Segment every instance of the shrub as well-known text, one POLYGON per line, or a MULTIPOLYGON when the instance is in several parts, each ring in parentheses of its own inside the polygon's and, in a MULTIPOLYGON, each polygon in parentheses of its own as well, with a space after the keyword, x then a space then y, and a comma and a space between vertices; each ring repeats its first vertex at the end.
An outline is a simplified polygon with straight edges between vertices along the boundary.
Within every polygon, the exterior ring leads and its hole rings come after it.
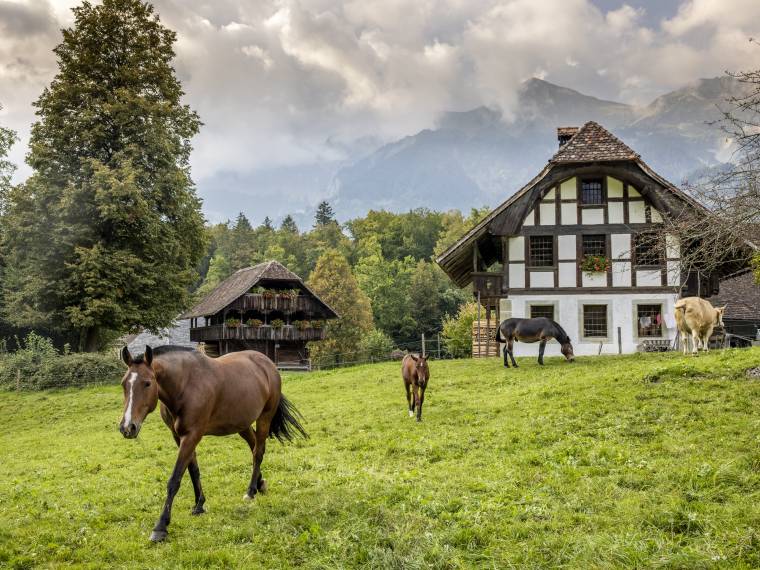
POLYGON ((447 316, 444 320, 442 335, 445 346, 450 355, 456 358, 470 357, 472 353, 472 328, 473 324, 477 319, 478 306, 476 302, 465 303, 460 308, 455 318, 447 316))
POLYGON ((282 328, 285 324, 283 320, 281 319, 273 319, 270 324, 274 328, 282 328))
POLYGON ((24 340, 17 351, 0 357, 0 388, 15 390, 30 390, 104 383, 118 382, 124 371, 124 366, 116 356, 97 353, 70 354, 66 349, 63 355, 59 354, 50 340, 31 332, 24 340))
POLYGON ((393 341, 387 334, 380 330, 374 329, 363 336, 360 343, 360 350, 363 357, 370 359, 379 359, 383 360, 389 358, 395 347, 393 341))

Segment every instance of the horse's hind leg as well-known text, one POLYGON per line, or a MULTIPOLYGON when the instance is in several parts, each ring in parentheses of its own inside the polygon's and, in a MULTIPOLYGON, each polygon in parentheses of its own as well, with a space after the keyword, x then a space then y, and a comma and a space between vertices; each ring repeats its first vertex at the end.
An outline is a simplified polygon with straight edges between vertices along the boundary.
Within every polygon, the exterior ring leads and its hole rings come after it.
POLYGON ((544 365, 543 358, 547 340, 541 340, 540 343, 539 348, 539 352, 538 361, 539 365, 544 365))
POLYGON ((518 366, 515 360, 513 353, 514 340, 510 339, 508 343, 507 347, 509 354, 509 356, 512 362, 513 367, 517 368, 518 366))
POLYGON ((257 420, 255 433, 252 427, 240 433, 241 437, 246 440, 251 450, 253 457, 253 468, 251 480, 246 494, 243 498, 247 500, 253 499, 257 492, 266 492, 266 483, 261 474, 261 465, 265 451, 267 437, 268 437, 271 418, 265 418, 261 417, 257 420))
POLYGON ((503 350, 503 354, 504 366, 505 367, 509 368, 508 353, 507 347, 506 343, 503 350))

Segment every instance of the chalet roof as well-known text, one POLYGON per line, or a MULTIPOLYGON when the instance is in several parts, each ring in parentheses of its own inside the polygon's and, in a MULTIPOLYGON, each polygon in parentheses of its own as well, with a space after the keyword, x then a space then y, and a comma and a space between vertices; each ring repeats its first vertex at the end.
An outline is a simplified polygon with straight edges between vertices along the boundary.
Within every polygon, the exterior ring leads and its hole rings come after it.
POLYGON ((302 280, 294 273, 278 262, 273 260, 238 270, 225 280, 191 309, 182 315, 180 319, 186 319, 216 314, 262 281, 273 281, 290 282, 302 288, 324 305, 328 313, 333 316, 327 318, 337 318, 337 313, 308 288, 302 280))
POLYGON ((746 320, 760 323, 760 285, 754 280, 754 276, 751 270, 744 270, 720 282, 720 293, 708 299, 716 307, 726 305, 726 310, 723 317, 728 320, 746 320))
MULTIPOLYGON (((594 163, 607 163, 609 168, 615 165, 626 164, 643 175, 637 178, 650 181, 647 187, 636 187, 661 210, 675 213, 684 206, 704 211, 704 207, 654 171, 629 147, 596 122, 590 121, 582 126, 558 151, 535 177, 504 202, 493 210, 471 230, 435 259, 443 270, 461 287, 468 283, 474 244, 480 238, 490 233, 497 235, 516 235, 524 218, 541 195, 564 178, 574 175, 570 170, 594 163)), ((572 128, 563 126, 562 131, 570 133, 572 128)))
MULTIPOLYGON (((561 146, 557 153, 550 159, 551 163, 596 162, 603 161, 637 160, 640 156, 619 139, 596 122, 590 120, 574 133, 568 142, 561 146)), ((572 129, 565 127, 560 134, 571 134, 572 129)))

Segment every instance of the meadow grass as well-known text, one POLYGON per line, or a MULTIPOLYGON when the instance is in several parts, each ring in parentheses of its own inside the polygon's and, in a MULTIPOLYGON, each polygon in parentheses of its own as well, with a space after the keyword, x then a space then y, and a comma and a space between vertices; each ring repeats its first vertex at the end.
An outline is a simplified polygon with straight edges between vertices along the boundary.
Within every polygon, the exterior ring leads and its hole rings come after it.
POLYGON ((674 354, 579 358, 574 365, 553 358, 540 368, 533 359, 521 359, 519 369, 504 369, 496 359, 431 362, 431 380, 421 424, 408 418, 398 362, 284 377, 284 392, 304 414, 311 439, 284 446, 270 439, 263 469, 270 490, 250 503, 242 500, 251 472, 249 448, 240 437, 204 438, 198 451, 208 514, 191 517, 192 489, 187 475, 177 496, 168 542, 156 545, 147 540, 163 503, 166 482, 175 458, 175 444, 156 413, 149 417, 137 441, 124 441, 116 427, 122 411, 121 389, 113 386, 26 393, 0 393, 0 567, 73 567, 432 568, 759 568, 760 563, 760 381, 746 377, 743 371, 760 363, 760 349, 719 351, 693 359, 674 354))

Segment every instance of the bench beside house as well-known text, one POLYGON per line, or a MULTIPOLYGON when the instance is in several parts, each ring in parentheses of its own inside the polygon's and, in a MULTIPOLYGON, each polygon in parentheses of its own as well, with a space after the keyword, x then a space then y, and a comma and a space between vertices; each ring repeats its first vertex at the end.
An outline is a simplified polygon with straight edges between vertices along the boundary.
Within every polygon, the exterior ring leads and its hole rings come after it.
MULTIPOLYGON (((572 339, 576 354, 634 352, 646 341, 672 342, 676 335, 672 309, 679 296, 717 293, 719 276, 700 271, 686 271, 681 262, 681 244, 675 235, 666 235, 664 219, 687 213, 705 214, 703 207, 647 166, 635 151, 594 121, 579 128, 567 127, 558 129, 559 149, 535 178, 485 217, 479 224, 437 258, 437 262, 456 284, 463 287, 471 284, 489 319, 545 316, 560 322, 572 339), (593 256, 604 261, 604 271, 584 270, 593 256)), ((516 351, 518 355, 537 355, 538 345, 518 344, 516 351)), ((559 354, 558 344, 547 345, 547 354, 559 354)))
POLYGON ((306 369, 310 367, 307 342, 323 340, 326 334, 326 321, 337 318, 337 313, 308 288, 300 278, 277 261, 270 261, 236 271, 180 318, 190 320, 190 337, 192 341, 204 344, 204 351, 212 357, 236 351, 252 349, 264 353, 281 368, 306 369))

